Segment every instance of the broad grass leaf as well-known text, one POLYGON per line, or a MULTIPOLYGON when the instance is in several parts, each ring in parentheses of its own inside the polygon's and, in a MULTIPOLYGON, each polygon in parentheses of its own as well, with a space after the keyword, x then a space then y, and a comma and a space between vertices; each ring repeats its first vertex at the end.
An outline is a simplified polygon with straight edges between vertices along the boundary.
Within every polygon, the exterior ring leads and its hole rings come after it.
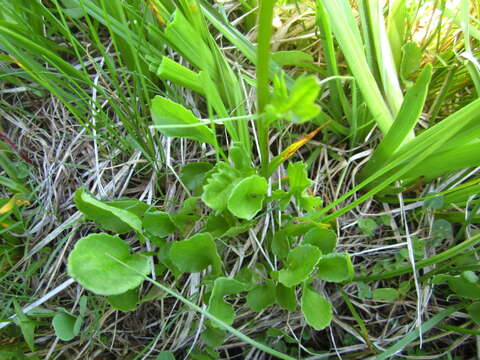
POLYGON ((151 110, 153 120, 159 131, 166 136, 173 137, 187 138, 198 141, 202 143, 206 143, 214 145, 216 143, 214 133, 207 125, 202 123, 193 113, 181 105, 163 97, 155 96, 152 101, 151 110))
POLYGON ((321 256, 321 257, 317 264, 317 277, 325 281, 334 282, 342 282, 353 278, 354 274, 354 270, 349 255, 345 253, 345 254, 332 253, 321 256))
POLYGON ((53 329, 54 327, 55 334, 58 338, 64 341, 69 341, 79 334, 75 330, 75 326, 77 319, 75 316, 68 314, 64 312, 60 312, 55 315, 52 321, 53 329))
POLYGON ((274 304, 276 300, 276 295, 274 282, 270 280, 263 284, 258 285, 248 292, 246 299, 246 304, 251 310, 255 312, 259 312, 274 304))
POLYGON ((305 319, 308 325, 312 326, 315 330, 322 330, 329 326, 331 322, 333 317, 332 312, 332 307, 329 301, 315 291, 311 288, 307 286, 303 287, 303 292, 301 300, 301 309, 305 319))
POLYGON ((278 65, 283 66, 291 65, 298 66, 312 64, 314 60, 311 54, 300 51, 294 50, 288 51, 278 51, 271 54, 272 58, 278 65))
POLYGON ((336 233, 328 229, 324 229, 319 227, 314 227, 307 232, 304 236, 303 241, 302 239, 302 244, 308 244, 316 246, 321 250, 323 254, 327 254, 332 252, 335 248, 337 243, 337 238, 336 233))
POLYGON ((268 184, 265 178, 257 175, 252 175, 237 183, 233 188, 228 199, 227 204, 228 210, 233 214, 241 219, 250 220, 262 209, 264 199, 268 189, 268 184))
POLYGON ((205 186, 204 184, 203 193, 201 199, 206 205, 212 209, 220 212, 227 208, 227 201, 232 190, 235 184, 239 182, 241 178, 240 172, 224 162, 219 162, 207 176, 205 186))
POLYGON ((419 70, 421 63, 422 56, 422 52, 420 48, 417 43, 412 41, 413 42, 408 42, 403 45, 401 49, 402 53, 402 57, 400 69, 400 74, 403 80, 406 81, 412 78, 413 75, 419 70))
POLYGON ((211 234, 207 233, 199 233, 188 239, 172 243, 170 248, 168 257, 177 268, 183 272, 193 273, 202 271, 211 265, 213 273, 217 274, 221 273, 222 262, 217 252, 217 247, 211 234))
MULTIPOLYGON (((213 289, 209 299, 209 302, 207 311, 227 324, 232 326, 235 316, 235 312, 232 306, 224 301, 224 297, 230 295, 237 294, 245 290, 245 285, 241 282, 234 279, 224 277, 220 277, 215 280, 213 289)), ((211 325, 215 327, 221 327, 212 321, 211 325)))
POLYGON ((278 280, 287 287, 291 287, 300 283, 306 279, 312 272, 319 260, 322 252, 316 247, 311 245, 299 245, 290 251, 284 268, 278 272, 278 280))
POLYGON ((297 307, 297 301, 296 296, 295 287, 287 287, 280 283, 278 283, 275 290, 276 300, 277 304, 284 309, 291 312, 295 311, 297 307))
POLYGON ((110 205, 97 199, 90 194, 86 193, 84 189, 80 188, 75 192, 74 201, 77 208, 89 219, 94 221, 102 228, 116 233, 121 234, 134 230, 141 233, 142 229, 142 222, 139 216, 134 213, 127 210, 110 205))
POLYGON ((79 240, 70 254, 68 260, 68 274, 85 288, 99 295, 116 295, 121 294, 140 285, 144 279, 142 275, 148 274, 149 270, 148 258, 140 254, 131 254, 130 249, 127 243, 117 236, 113 236, 108 234, 92 234, 79 240), (117 261, 117 259, 134 269, 130 269, 117 261))
POLYGON ((107 301, 114 309, 119 310, 123 312, 127 312, 135 310, 139 301, 138 292, 138 288, 134 288, 122 294, 107 296, 107 301))

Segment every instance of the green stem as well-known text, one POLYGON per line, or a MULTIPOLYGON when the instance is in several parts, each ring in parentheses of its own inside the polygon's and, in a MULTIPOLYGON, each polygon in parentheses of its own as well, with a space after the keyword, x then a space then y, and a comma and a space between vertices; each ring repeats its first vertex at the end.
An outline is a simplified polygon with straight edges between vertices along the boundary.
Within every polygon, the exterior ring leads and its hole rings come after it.
MULTIPOLYGON (((416 269, 420 269, 426 267, 448 260, 460 253, 461 253, 466 249, 477 244, 480 240, 480 234, 479 234, 439 254, 433 256, 427 259, 421 260, 416 263, 416 269)), ((367 276, 363 276, 355 277, 352 281, 356 282, 360 281, 365 282, 378 280, 385 279, 402 275, 408 273, 412 271, 412 265, 406 265, 406 266, 390 271, 378 274, 367 276)))
MULTIPOLYGON (((273 9, 275 0, 259 0, 258 31, 257 60, 256 66, 257 88, 257 113, 261 115, 264 111, 269 99, 269 70, 270 48, 270 44, 272 33, 273 9)), ((269 159, 269 148, 268 119, 262 120, 257 122, 257 133, 259 142, 261 163, 263 172, 267 168, 269 159)))

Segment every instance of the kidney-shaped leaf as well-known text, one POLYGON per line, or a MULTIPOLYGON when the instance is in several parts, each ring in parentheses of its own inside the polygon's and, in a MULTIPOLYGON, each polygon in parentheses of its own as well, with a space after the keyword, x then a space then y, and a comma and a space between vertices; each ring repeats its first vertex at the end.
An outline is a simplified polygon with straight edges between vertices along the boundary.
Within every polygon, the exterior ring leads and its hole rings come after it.
POLYGON ((157 96, 152 100, 151 112, 153 120, 159 131, 166 136, 171 137, 189 138, 204 143, 215 144, 215 136, 211 129, 200 121, 194 114, 183 106, 163 97, 157 96))
POLYGON ((274 304, 276 300, 276 289, 274 283, 270 280, 265 284, 261 284, 256 286, 251 290, 249 292, 246 298, 247 305, 251 310, 255 312, 259 312, 270 306, 274 304))
POLYGON ((79 333, 75 331, 75 324, 77 320, 75 316, 68 314, 64 312, 60 312, 55 315, 52 321, 52 324, 54 328, 55 334, 58 338, 64 341, 69 341, 73 339, 79 333))
POLYGON ((168 257, 177 268, 184 272, 191 272, 189 273, 199 272, 205 269, 211 264, 213 272, 217 274, 221 272, 221 260, 217 252, 217 247, 211 234, 207 233, 199 233, 185 240, 175 242, 171 245, 168 257))
POLYGON ((331 230, 325 229, 318 227, 314 227, 307 232, 304 237, 302 244, 310 244, 316 246, 321 250, 323 254, 327 254, 332 252, 336 246, 337 241, 337 237, 335 233, 331 230))
POLYGON ((76 244, 68 259, 68 273, 72 277, 85 288, 99 295, 115 295, 123 293, 138 286, 143 280, 143 275, 148 274, 149 270, 148 258, 140 254, 131 254, 128 244, 118 237, 107 234, 92 234, 79 240, 76 244), (128 265, 127 267, 121 263, 128 265))
POLYGON ((264 199, 268 189, 268 185, 266 179, 257 175, 252 175, 240 181, 233 189, 228 199, 227 205, 230 212, 241 219, 251 220, 262 208, 264 199))
POLYGON ((239 171, 233 168, 228 164, 220 161, 206 176, 206 184, 204 185, 203 192, 201 199, 210 208, 217 211, 222 211, 226 209, 229 196, 233 187, 241 178, 239 171))
POLYGON ((305 319, 308 324, 317 330, 321 330, 325 328, 329 325, 332 320, 332 306, 325 298, 309 287, 305 286, 303 292, 301 302, 301 308, 305 319))
POLYGON ((317 247, 310 245, 299 245, 289 252, 286 263, 286 267, 278 272, 278 280, 287 287, 291 287, 300 283, 306 279, 311 274, 321 255, 321 251, 317 247))
POLYGON ((353 266, 350 259, 349 255, 347 254, 332 253, 332 254, 323 255, 317 264, 317 268, 318 270, 317 275, 320 279, 331 282, 342 282, 348 280, 352 278, 354 274, 353 266))
POLYGON ((153 211, 147 213, 143 218, 143 226, 147 232, 153 235, 158 237, 163 238, 175 232, 176 228, 173 222, 172 222, 168 213, 160 211, 153 211))
POLYGON ((123 312, 127 312, 135 310, 139 301, 138 296, 138 288, 127 291, 123 294, 107 296, 108 303, 115 309, 119 310, 123 312))
MULTIPOLYGON (((209 299, 208 310, 214 316, 228 325, 232 325, 235 317, 235 312, 232 306, 224 301, 225 296, 236 294, 245 290, 245 286, 242 282, 230 278, 220 277, 215 280, 213 289, 209 299)), ((211 325, 215 327, 221 327, 212 321, 211 325)))
POLYGON ((141 233, 141 219, 134 213, 127 210, 110 205, 99 200, 87 193, 81 188, 75 192, 74 199, 76 206, 87 218, 96 222, 101 228, 120 234, 134 230, 141 233))

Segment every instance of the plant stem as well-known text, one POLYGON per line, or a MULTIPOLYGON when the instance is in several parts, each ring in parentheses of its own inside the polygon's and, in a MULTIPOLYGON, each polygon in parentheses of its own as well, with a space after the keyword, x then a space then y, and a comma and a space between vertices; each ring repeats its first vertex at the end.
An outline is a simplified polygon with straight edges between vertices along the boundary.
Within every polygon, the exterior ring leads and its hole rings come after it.
MULTIPOLYGON (((259 0, 258 31, 257 59, 256 66, 257 88, 257 113, 261 115, 264 111, 269 99, 269 70, 270 48, 270 44, 272 33, 273 9, 275 0, 259 0)), ((266 169, 269 161, 269 148, 268 119, 261 119, 257 124, 257 131, 259 142, 262 171, 266 169)))

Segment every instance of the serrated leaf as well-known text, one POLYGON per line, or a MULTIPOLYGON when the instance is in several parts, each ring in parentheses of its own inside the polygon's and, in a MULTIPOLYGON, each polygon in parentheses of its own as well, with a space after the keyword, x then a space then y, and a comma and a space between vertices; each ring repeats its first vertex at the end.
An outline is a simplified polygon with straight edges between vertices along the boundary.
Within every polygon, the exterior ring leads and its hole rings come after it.
POLYGON ((153 211, 147 213, 143 218, 143 226, 146 231, 151 234, 158 237, 163 238, 167 237, 169 235, 175 233, 176 227, 171 220, 169 214, 165 212, 161 211, 153 211))
POLYGON ((354 270, 349 255, 345 253, 345 254, 332 253, 330 254, 322 255, 320 259, 317 264, 317 277, 325 281, 334 282, 342 282, 351 279, 354 275, 354 270))
POLYGON ((303 290, 301 301, 301 309, 307 324, 311 326, 317 330, 322 330, 329 326, 332 320, 333 316, 332 311, 332 307, 329 301, 319 294, 314 290, 307 286, 305 286, 303 290))
POLYGON ((220 161, 207 176, 206 183, 203 189, 202 200, 208 207, 219 212, 225 210, 227 207, 227 202, 233 188, 241 179, 240 173, 229 165, 220 161))
POLYGON ((203 271, 211 264, 213 273, 217 274, 221 273, 221 267, 222 263, 217 251, 217 247, 211 234, 207 233, 199 233, 188 239, 172 243, 170 248, 168 257, 177 268, 182 271, 191 273, 203 271))
POLYGON ((247 306, 254 312, 259 312, 270 306, 274 304, 276 300, 275 291, 275 287, 274 282, 270 280, 264 284, 258 285, 248 292, 246 299, 247 306))
POLYGON ((282 78, 276 78, 274 82, 274 95, 270 103, 266 108, 267 112, 275 116, 272 118, 284 118, 295 123, 302 123, 310 120, 319 114, 321 110, 319 106, 314 103, 319 94, 320 90, 320 86, 317 80, 314 76, 302 76, 296 80, 288 95, 282 78))
POLYGON ((262 209, 264 199, 268 189, 268 184, 265 178, 257 175, 252 175, 239 182, 233 187, 227 202, 228 210, 233 214, 241 219, 250 220, 262 209))
POLYGON ((183 106, 161 96, 155 96, 152 102, 151 109, 152 117, 157 129, 166 136, 173 137, 187 138, 198 141, 202 143, 206 143, 214 145, 216 143, 214 133, 208 126, 204 124, 190 111, 183 106))
POLYGON ((299 245, 289 252, 285 266, 286 267, 278 272, 278 280, 287 287, 291 287, 295 285, 299 284, 307 278, 311 274, 321 255, 321 251, 317 247, 310 245, 299 245))
MULTIPOLYGON (((245 290, 245 285, 239 281, 231 278, 220 277, 215 280, 213 289, 209 299, 209 302, 207 311, 227 324, 232 326, 235 316, 235 312, 232 306, 224 301, 224 296, 237 294, 245 290)), ((212 321, 211 325, 215 327, 221 327, 212 321)))
POLYGON ((79 240, 70 254, 68 260, 68 274, 84 287, 93 292, 100 295, 115 295, 123 293, 138 286, 144 279, 142 275, 148 274, 149 270, 148 258, 140 254, 131 254, 128 244, 118 237, 106 234, 92 234, 79 240), (117 259, 135 270, 133 271, 117 261, 117 259))
POLYGON ((190 163, 185 165, 182 169, 180 177, 181 180, 188 190, 192 191, 194 195, 198 195, 202 192, 202 187, 206 173, 211 170, 214 166, 210 163, 204 162, 196 162, 194 163, 190 163))
POLYGON ((305 234, 301 244, 308 244, 316 246, 321 250, 323 254, 327 254, 332 252, 335 248, 337 243, 337 236, 333 231, 315 226, 315 227, 311 229, 305 234))
POLYGON ((295 289, 295 287, 287 287, 280 283, 278 283, 275 291, 276 297, 276 301, 280 307, 290 312, 296 311, 297 303, 295 289))
POLYGON ((87 218, 96 222, 101 228, 120 234, 134 230, 141 233, 142 229, 142 223, 140 218, 132 212, 113 206, 107 204, 86 193, 84 189, 80 188, 75 192, 74 201, 76 206, 87 218))
POLYGON ((119 310, 123 312, 127 312, 135 310, 139 301, 138 296, 138 288, 136 288, 126 292, 122 294, 107 296, 107 301, 114 309, 119 310))
POLYGON ((76 337, 79 333, 75 331, 75 326, 77 319, 75 316, 68 314, 64 312, 60 312, 55 315, 52 321, 52 324, 54 328, 55 334, 58 338, 64 341, 69 341, 76 337))

